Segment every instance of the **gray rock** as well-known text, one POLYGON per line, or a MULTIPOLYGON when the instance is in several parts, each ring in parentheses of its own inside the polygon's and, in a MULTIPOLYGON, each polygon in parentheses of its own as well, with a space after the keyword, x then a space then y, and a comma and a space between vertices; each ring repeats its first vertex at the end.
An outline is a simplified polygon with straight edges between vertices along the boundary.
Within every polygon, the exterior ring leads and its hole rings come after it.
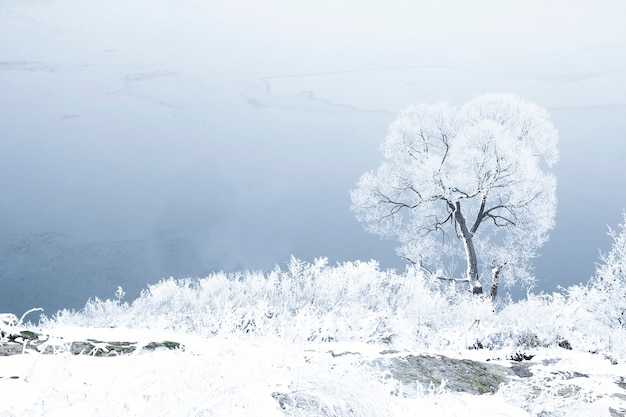
POLYGON ((20 354, 22 354, 24 350, 24 346, 22 343, 12 342, 5 342, 7 343, 2 343, 0 346, 0 356, 10 356, 20 354))
POLYGON ((177 342, 169 341, 165 341, 161 342, 151 342, 141 348, 144 350, 147 350, 152 351, 158 349, 167 349, 171 350, 184 349, 184 346, 177 342))
POLYGON ((84 341, 76 341, 71 343, 70 348, 70 352, 75 355, 84 354, 101 357, 117 356, 123 354, 130 354, 136 350, 136 343, 130 342, 104 342, 91 339, 84 341))
POLYGON ((7 356, 25 353, 37 352, 40 346, 48 339, 47 336, 28 330, 22 330, 18 328, 10 328, 5 331, 1 332, 0 349, 0 356, 7 356))
POLYGON ((376 363, 380 369, 389 371, 392 377, 407 386, 412 386, 416 383, 420 383, 427 387, 433 384, 436 388, 445 381, 445 388, 455 392, 464 392, 475 394, 495 393, 503 383, 507 382, 515 374, 512 370, 503 366, 464 359, 454 359, 439 355, 410 355, 405 357, 380 358, 376 363))
POLYGON ((560 371, 562 372, 558 372, 554 373, 554 374, 562 376, 567 380, 573 379, 576 378, 589 378, 589 374, 585 374, 575 371, 560 371))
MULTIPOLYGON (((11 329, 11 333, 3 333, 0 342, 0 356, 7 356, 25 353, 31 353, 52 354, 69 350, 69 352, 75 355, 83 354, 101 357, 106 357, 130 354, 137 350, 138 346, 136 342, 108 342, 91 339, 70 342, 72 343, 59 342, 55 344, 48 343, 49 336, 27 330, 11 329)), ((158 349, 185 349, 180 343, 171 341, 164 341, 162 342, 151 342, 141 347, 142 350, 152 351, 158 349)))
MULTIPOLYGON (((73 354, 86 354, 94 356, 116 356, 135 352, 137 348, 137 342, 104 342, 91 339, 87 339, 86 341, 76 341, 71 344, 70 351, 73 354)), ((166 349, 173 350, 185 348, 180 343, 171 341, 165 341, 161 342, 151 342, 141 347, 142 350, 153 351, 159 349, 166 349)))
POLYGON ((519 364, 514 364, 511 368, 511 369, 515 375, 521 378, 525 378, 532 377, 534 373, 530 372, 530 365, 525 363, 521 363, 519 364))
POLYGON ((279 404, 281 410, 286 416, 293 417, 317 416, 322 417, 336 417, 336 414, 326 405, 321 402, 320 399, 315 396, 298 392, 283 393, 275 392, 271 395, 279 404))

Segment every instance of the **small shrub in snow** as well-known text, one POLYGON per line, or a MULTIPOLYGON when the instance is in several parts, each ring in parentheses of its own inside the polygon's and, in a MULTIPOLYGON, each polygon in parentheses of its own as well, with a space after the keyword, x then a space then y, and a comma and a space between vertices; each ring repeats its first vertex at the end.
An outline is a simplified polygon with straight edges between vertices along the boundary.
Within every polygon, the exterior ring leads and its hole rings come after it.
MULTIPOLYGON (((277 267, 267 273, 248 272, 228 273, 218 272, 201 279, 164 279, 144 290, 140 297, 130 303, 123 302, 119 288, 114 300, 91 299, 80 312, 62 310, 50 319, 43 317, 41 326, 53 326, 57 323, 95 327, 117 327, 162 329, 210 337, 233 334, 279 337, 294 342, 334 342, 351 341, 387 345, 386 349, 458 350, 475 349, 506 350, 494 357, 510 357, 516 353, 532 354, 533 349, 552 347, 600 353, 619 361, 626 360, 626 330, 615 317, 613 304, 607 304, 608 297, 619 293, 607 291, 606 283, 572 287, 560 293, 532 295, 518 302, 499 301, 495 308, 489 299, 455 291, 454 285, 430 280, 418 269, 410 267, 402 273, 391 270, 381 271, 377 262, 348 262, 331 266, 324 257, 308 263, 292 258, 286 268, 277 267)), ((614 255, 606 255, 605 261, 615 266, 614 255)), ((600 268, 598 274, 605 277, 608 270, 600 268)))
POLYGON ((611 326, 626 326, 626 213, 623 214, 624 218, 623 223, 619 225, 617 230, 609 229, 609 235, 613 241, 611 250, 607 253, 601 255, 599 264, 597 265, 595 277, 592 281, 591 290, 597 292, 593 296, 597 299, 596 310, 598 315, 611 326))

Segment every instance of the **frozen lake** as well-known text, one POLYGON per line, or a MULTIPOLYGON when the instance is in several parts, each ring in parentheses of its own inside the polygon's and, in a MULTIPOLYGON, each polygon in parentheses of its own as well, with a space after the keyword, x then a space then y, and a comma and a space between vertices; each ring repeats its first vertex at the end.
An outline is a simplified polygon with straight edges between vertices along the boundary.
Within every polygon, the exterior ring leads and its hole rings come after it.
POLYGON ((0 192, 0 311, 20 313, 30 307, 44 307, 49 315, 61 307, 80 308, 89 296, 112 297, 120 284, 133 299, 144 286, 167 276, 205 276, 212 270, 269 269, 293 256, 308 260, 327 255, 332 262, 374 258, 385 267, 404 268, 391 243, 365 233, 350 211, 349 191, 363 172, 376 168, 381 156, 378 148, 397 112, 411 104, 444 100, 459 105, 478 93, 511 92, 547 108, 560 134, 561 161, 555 170, 559 181, 556 226, 535 265, 539 292, 586 281, 592 276, 599 249, 609 250, 606 225, 616 226, 626 206, 624 187, 626 150, 626 32, 620 19, 626 7, 617 1, 601 1, 591 5, 530 2, 515 6, 445 2, 434 8, 399 1, 382 8, 357 2, 292 5, 276 0, 219 4, 199 1, 94 1, 87 4, 74 0, 18 2, 0 0, 0 192))

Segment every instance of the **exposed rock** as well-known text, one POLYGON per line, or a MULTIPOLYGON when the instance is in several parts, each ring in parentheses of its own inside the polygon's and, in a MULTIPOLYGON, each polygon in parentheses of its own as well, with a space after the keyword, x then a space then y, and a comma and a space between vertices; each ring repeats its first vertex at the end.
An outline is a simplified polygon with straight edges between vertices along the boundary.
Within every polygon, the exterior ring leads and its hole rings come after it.
POLYGON ((566 379, 564 380, 569 380, 575 378, 587 378, 590 376, 587 374, 585 374, 575 371, 572 372, 569 371, 565 372, 559 372, 553 373, 562 376, 566 379))
POLYGON ((7 356, 25 353, 32 353, 53 354, 59 352, 68 351, 75 355, 79 355, 83 354, 101 357, 108 357, 134 353, 139 348, 150 351, 158 349, 168 349, 172 350, 185 348, 180 343, 171 341, 155 342, 151 342, 145 345, 138 346, 137 342, 117 342, 119 341, 108 342, 91 339, 77 341, 67 342, 60 340, 55 343, 50 343, 47 335, 40 334, 29 330, 22 330, 15 328, 2 334, 2 339, 0 342, 0 356, 7 356))
POLYGON ((78 341, 72 342, 69 349, 71 353, 77 355, 84 354, 101 357, 104 356, 117 356, 123 354, 130 354, 136 350, 136 343, 130 342, 104 342, 91 339, 84 341, 78 341))
POLYGON ((414 386, 416 382, 423 384, 427 387, 431 385, 440 386, 445 380, 445 387, 451 391, 478 394, 495 393, 499 388, 501 384, 506 382, 515 374, 512 370, 503 366, 464 359, 454 359, 439 355, 411 355, 404 357, 382 358, 376 361, 377 365, 384 370, 388 370, 393 378, 407 386, 414 386))
POLYGON ((7 356, 25 353, 33 351, 38 351, 39 347, 48 339, 48 337, 32 331, 26 330, 22 330, 18 328, 14 328, 6 329, 2 333, 2 341, 0 341, 0 356, 7 356))
POLYGON ((527 353, 522 353, 516 352, 518 353, 513 354, 510 359, 517 362, 527 361, 531 360, 534 356, 535 355, 525 354, 527 353))
POLYGON ((169 341, 165 341, 163 342, 151 342, 146 345, 142 347, 142 349, 151 351, 162 348, 173 350, 180 349, 184 349, 184 346, 177 342, 169 341))
POLYGON ((285 415, 290 417, 303 416, 336 417, 336 414, 326 405, 322 403, 320 399, 314 396, 298 392, 285 393, 275 392, 271 395, 278 402, 281 409, 285 415))
POLYGON ((515 375, 521 378, 525 378, 532 377, 534 373, 530 372, 530 365, 526 363, 522 364, 522 363, 519 364, 514 364, 511 368, 511 369, 515 375))
POLYGON ((21 330, 18 332, 14 332, 5 336, 9 341, 21 343, 26 342, 42 342, 48 339, 48 337, 32 331, 26 330, 21 330))
POLYGON ((360 353, 358 352, 351 352, 347 351, 343 352, 334 352, 333 350, 329 350, 328 353, 330 353, 332 357, 340 357, 348 355, 360 355, 360 353))
MULTIPOLYGON (((626 391, 626 382, 624 377, 619 377, 619 378, 615 380, 615 384, 621 389, 626 391)), ((615 393, 611 396, 626 402, 626 393, 615 393)))
POLYGON ((5 342, 7 343, 2 343, 0 346, 0 356, 9 356, 13 355, 22 354, 24 351, 24 345, 20 343, 14 342, 5 342))
POLYGON ((610 396, 612 397, 617 398, 622 401, 625 401, 626 403, 626 394, 615 393, 610 396))
MULTIPOLYGON (((89 339, 85 341, 79 341, 71 343, 70 352, 73 354, 86 354, 94 356, 115 356, 132 353, 136 351, 138 347, 137 342, 106 342, 89 339)), ((161 342, 151 342, 141 347, 142 350, 153 351, 159 349, 167 349, 171 350, 182 349, 183 347, 180 343, 171 341, 165 341, 161 342)))
POLYGON ((469 350, 479 350, 484 349, 484 346, 481 341, 476 341, 474 344, 468 347, 469 350))
POLYGON ((25 339, 33 341, 36 340, 47 340, 48 337, 35 332, 26 330, 23 330, 18 334, 25 339))
POLYGON ((572 350, 572 347, 568 340, 562 340, 558 342, 558 346, 564 349, 568 350, 572 350))

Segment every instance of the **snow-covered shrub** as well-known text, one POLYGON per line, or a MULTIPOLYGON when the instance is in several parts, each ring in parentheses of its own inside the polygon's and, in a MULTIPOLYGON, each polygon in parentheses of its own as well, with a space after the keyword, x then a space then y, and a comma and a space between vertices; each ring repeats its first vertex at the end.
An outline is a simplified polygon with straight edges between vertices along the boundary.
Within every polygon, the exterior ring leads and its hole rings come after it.
POLYGON ((626 217, 626 212, 622 223, 618 225, 618 230, 610 229, 608 233, 613 241, 610 252, 600 255, 600 263, 597 264, 595 277, 592 281, 592 290, 598 293, 594 295, 599 298, 596 307, 596 312, 601 320, 605 321, 612 326, 619 326, 626 327, 626 217))
POLYGON ((296 341, 361 341, 388 344, 399 343, 428 348, 439 346, 452 346, 465 348, 466 340, 458 341, 458 332, 467 332, 475 322, 489 322, 493 320, 493 306, 488 300, 459 293, 450 285, 428 280, 418 268, 408 268, 403 274, 392 270, 381 270, 377 262, 348 262, 331 266, 324 257, 308 263, 292 258, 285 269, 278 267, 267 273, 248 272, 230 273, 217 272, 200 279, 164 279, 144 290, 139 298, 130 303, 122 302, 119 296, 114 300, 91 299, 80 312, 59 311, 52 319, 43 319, 42 324, 52 325, 56 322, 93 327, 120 327, 164 329, 193 333, 209 337, 219 334, 237 333, 282 337, 296 341))
POLYGON ((529 293, 526 299, 514 303, 510 303, 503 307, 496 317, 490 328, 483 332, 481 342, 485 347, 497 349, 501 348, 522 349, 530 349, 538 347, 544 347, 555 345, 561 340, 565 338, 562 320, 560 320, 561 314, 565 300, 563 296, 559 294, 548 295, 544 294, 534 295, 529 293))
POLYGON ((353 341, 387 345, 391 349, 450 350, 478 349, 505 350, 508 356, 544 347, 555 347, 602 353, 618 361, 626 360, 626 329, 619 320, 619 308, 626 307, 619 295, 626 292, 607 278, 624 279, 617 265, 624 260, 624 233, 621 225, 621 234, 614 234, 616 245, 603 259, 605 266, 599 266, 597 279, 589 286, 574 286, 559 293, 532 295, 518 302, 499 300, 496 306, 488 298, 457 291, 453 283, 431 280, 418 268, 408 267, 402 274, 392 270, 381 270, 377 262, 348 262, 330 266, 324 257, 309 263, 292 258, 284 268, 277 267, 266 273, 248 271, 233 273, 216 272, 204 278, 164 279, 144 290, 140 297, 130 303, 122 302, 120 294, 113 300, 90 299, 80 312, 61 311, 49 319, 44 317, 41 326, 53 326, 57 323, 82 326, 162 329, 208 337, 233 334, 276 337, 295 342, 353 341))
POLYGON ((590 286, 579 285, 567 288, 560 293, 534 295, 530 294, 523 300, 508 303, 493 317, 493 321, 476 327, 474 347, 497 350, 504 350, 511 356, 520 353, 531 353, 538 348, 560 348, 600 354, 612 360, 621 362, 626 360, 626 329, 622 326, 616 326, 614 322, 607 321, 601 312, 603 308, 611 309, 604 304, 606 297, 601 291, 590 286))

